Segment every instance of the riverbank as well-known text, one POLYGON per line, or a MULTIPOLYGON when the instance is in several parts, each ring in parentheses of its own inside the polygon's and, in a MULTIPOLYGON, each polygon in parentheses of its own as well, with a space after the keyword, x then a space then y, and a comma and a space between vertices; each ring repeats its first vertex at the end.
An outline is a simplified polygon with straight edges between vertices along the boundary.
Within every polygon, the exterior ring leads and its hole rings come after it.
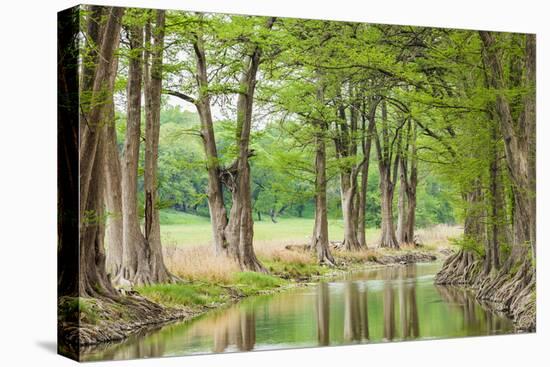
POLYGON ((435 279, 435 283, 441 285, 447 285, 472 289, 476 294, 476 299, 494 311, 505 313, 512 319, 518 332, 536 332, 536 295, 535 274, 527 261, 521 264, 507 265, 497 272, 487 273, 483 271, 483 261, 472 254, 462 250, 447 259, 435 279))
MULTIPOLYGON (((186 280, 173 284, 164 284, 138 287, 127 294, 115 300, 91 298, 61 298, 59 307, 60 353, 78 356, 78 348, 105 343, 121 341, 136 333, 176 321, 188 321, 211 310, 228 306, 250 296, 280 292, 296 287, 307 286, 354 270, 401 264, 442 260, 448 255, 448 251, 422 248, 412 248, 401 250, 380 249, 356 252, 333 251, 339 265, 335 269, 315 264, 292 263, 279 260, 265 263, 271 274, 263 274, 248 272, 236 272, 226 284, 208 280, 186 280)), ((288 251, 301 252, 297 249, 288 251)))

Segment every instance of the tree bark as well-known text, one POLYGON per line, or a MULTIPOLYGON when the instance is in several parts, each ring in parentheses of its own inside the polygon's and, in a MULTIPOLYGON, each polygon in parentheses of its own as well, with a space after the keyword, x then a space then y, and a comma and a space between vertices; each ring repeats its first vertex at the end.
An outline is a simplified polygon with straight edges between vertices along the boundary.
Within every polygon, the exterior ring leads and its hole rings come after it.
POLYGON ((418 182, 418 166, 417 143, 416 144, 417 136, 417 130, 416 123, 412 123, 411 126, 412 131, 410 157, 410 172, 407 186, 407 220, 404 240, 408 243, 415 243, 414 236, 416 221, 417 186, 418 182))
POLYGON ((221 177, 221 172, 215 138, 213 124, 208 87, 207 63, 202 36, 198 34, 193 46, 195 52, 196 66, 196 75, 198 90, 198 97, 196 101, 192 100, 196 107, 201 121, 201 136, 206 157, 208 176, 208 200, 215 250, 216 254, 227 254, 227 249, 228 245, 225 236, 225 229, 228 222, 227 213, 224 202, 224 198, 221 177))
POLYGON ((381 228, 380 247, 399 248, 396 236, 393 219, 393 199, 394 185, 389 177, 389 169, 386 168, 384 164, 379 164, 380 176, 380 186, 379 184, 381 195, 381 228))
POLYGON ((117 7, 106 9, 107 19, 101 26, 100 52, 91 91, 90 108, 81 114, 80 128, 83 129, 80 147, 80 211, 79 216, 80 220, 79 285, 79 296, 103 296, 114 297, 116 293, 109 280, 105 268, 105 261, 104 238, 105 232, 103 198, 104 181, 102 177, 105 145, 104 140, 104 132, 105 124, 103 120, 105 101, 112 97, 112 90, 108 87, 115 60, 114 53, 119 44, 120 22, 124 9, 117 7))
POLYGON ((405 171, 406 167, 405 163, 403 162, 406 158, 403 156, 401 156, 399 167, 399 177, 400 183, 398 193, 398 203, 397 201, 398 210, 397 227, 396 234, 399 244, 406 244, 409 242, 406 237, 407 217, 407 190, 405 181, 406 181, 407 172, 405 171))
POLYGON ((416 207, 417 169, 416 136, 416 124, 409 119, 407 123, 407 129, 406 140, 403 151, 400 155, 399 166, 400 183, 398 203, 398 214, 397 239, 400 244, 414 244, 415 213, 416 207))
MULTIPOLYGON (((397 173, 397 165, 400 159, 398 153, 392 161, 393 150, 394 150, 393 143, 390 143, 386 104, 384 100, 382 104, 382 126, 380 136, 375 133, 375 139, 377 151, 380 180, 379 185, 381 197, 381 236, 379 242, 380 247, 400 248, 396 237, 393 219, 393 202, 394 184, 397 173), (392 177, 392 163, 393 161, 393 180, 392 177)), ((400 135, 398 135, 398 141, 397 145, 400 146, 400 135)), ((399 134, 398 130, 395 134, 399 134)))
MULTIPOLYGON (((203 39, 200 32, 196 32, 193 44, 197 71, 196 76, 198 91, 198 98, 193 98, 182 93, 169 91, 169 93, 196 105, 201 121, 201 133, 207 161, 208 177, 208 200, 216 253, 228 255, 237 261, 242 269, 265 272, 266 270, 256 257, 253 247, 253 218, 250 185, 250 169, 248 160, 251 155, 249 148, 250 133, 252 121, 252 110, 256 78, 261 56, 261 47, 256 45, 250 55, 246 57, 244 68, 240 81, 240 91, 237 102, 237 120, 236 139, 238 147, 238 156, 235 162, 229 167, 222 169, 219 163, 210 105, 210 98, 208 90, 208 73, 203 39), (222 184, 228 188, 232 196, 232 206, 228 217, 224 202, 222 184)), ((270 30, 276 18, 269 18, 265 27, 270 30)))
MULTIPOLYGON (((268 272, 256 257, 253 247, 253 222, 250 181, 250 171, 249 158, 252 154, 249 149, 250 135, 252 124, 252 111, 257 74, 261 58, 261 47, 256 45, 250 55, 246 57, 244 69, 240 81, 240 91, 237 102, 237 120, 236 139, 238 146, 238 154, 236 162, 228 169, 222 172, 224 182, 231 192, 232 198, 232 205, 229 215, 229 220, 225 230, 225 235, 228 242, 228 250, 230 255, 237 260, 242 269, 261 272, 268 272)), ((269 18, 266 25, 266 29, 271 29, 276 18, 269 18)))
POLYGON ((357 216, 356 218, 357 211, 355 207, 356 187, 356 180, 353 180, 351 172, 345 172, 340 175, 341 189, 341 198, 344 228, 344 248, 349 251, 354 250, 358 250, 360 246, 357 236, 357 216))
POLYGON ((499 154, 498 145, 497 127, 495 126, 492 130, 492 154, 490 166, 490 208, 491 212, 490 223, 491 229, 488 247, 489 251, 486 255, 486 268, 498 270, 500 266, 500 240, 502 227, 500 223, 502 220, 502 208, 503 204, 502 195, 502 188, 499 183, 499 154))
POLYGON ((367 249, 366 236, 366 206, 367 200, 368 178, 372 140, 375 124, 375 116, 377 107, 381 99, 375 99, 371 105, 368 118, 364 110, 362 114, 362 137, 361 144, 363 155, 363 162, 361 167, 361 176, 360 187, 358 195, 357 214, 357 228, 359 247, 367 249), (365 125, 368 119, 368 127, 365 125))
POLYGON ((349 124, 348 124, 345 107, 341 104, 338 109, 338 118, 336 122, 334 139, 337 156, 342 162, 340 169, 340 184, 342 213, 344 225, 344 236, 343 247, 348 251, 360 249, 357 233, 357 219, 358 211, 356 199, 357 189, 357 177, 360 166, 350 162, 350 159, 357 157, 357 148, 356 137, 358 126, 357 102, 351 85, 349 91, 349 98, 353 101, 350 103, 349 124))
MULTIPOLYGON (((164 41, 165 15, 165 10, 156 10, 155 26, 152 37, 151 63, 149 67, 149 53, 147 49, 144 71, 146 126, 146 142, 144 176, 145 204, 145 215, 144 234, 149 250, 149 281, 156 283, 170 282, 174 279, 165 266, 162 250, 160 227, 160 221, 157 192, 158 188, 158 159, 160 124, 160 117, 162 82, 162 69, 164 41)), ((147 40, 150 44, 151 30, 148 28, 147 40)), ((151 27, 149 22, 147 28, 151 27)))
POLYGON ((140 220, 138 214, 138 171, 141 134, 141 98, 143 70, 143 26, 135 25, 129 29, 130 49, 130 57, 128 69, 126 134, 122 157, 122 188, 123 250, 123 264, 122 269, 115 281, 120 282, 122 278, 137 284, 146 284, 150 282, 149 275, 149 249, 140 228, 140 220))
POLYGON ((311 247, 316 251, 318 260, 322 264, 335 265, 335 261, 330 252, 329 246, 328 229, 327 203, 326 192, 326 155, 324 138, 320 132, 315 139, 316 143, 315 172, 316 172, 315 187, 316 191, 315 200, 315 221, 311 247))
MULTIPOLYGON (((117 143, 117 139, 115 121, 114 99, 112 97, 105 107, 105 116, 106 126, 104 130, 105 136, 105 155, 106 157, 104 166, 105 188, 104 192, 107 215, 105 244, 106 246, 106 271, 112 281, 118 275, 122 267, 123 245, 122 197, 121 171, 121 167, 117 143)), ((114 90, 114 84, 118 67, 118 60, 114 60, 113 65, 113 71, 109 83, 109 88, 114 90)))
POLYGON ((511 86, 505 75, 502 63, 501 52, 497 44, 497 35, 491 32, 479 31, 480 37, 482 41, 488 67, 491 71, 490 84, 497 92, 496 101, 496 111, 499 119, 500 129, 504 138, 506 159, 511 179, 513 183, 512 188, 515 200, 514 241, 511 259, 515 261, 522 260, 528 247, 530 248, 534 267, 536 256, 536 200, 535 196, 536 186, 536 139, 535 135, 536 129, 535 94, 534 90, 536 81, 536 46, 535 35, 529 34, 525 36, 525 46, 523 75, 513 75, 508 78, 516 78, 523 81, 521 87, 528 89, 521 101, 521 107, 518 119, 514 121, 512 114, 512 108, 506 92, 511 86))
MULTIPOLYGON (((313 121, 316 130, 315 135, 315 220, 312 238, 311 248, 316 252, 319 263, 333 266, 336 264, 329 248, 328 226, 327 203, 327 195, 326 188, 327 184, 326 169, 326 157, 325 136, 327 128, 326 123, 320 120, 313 121)), ((320 79, 317 91, 317 99, 320 103, 324 103, 323 86, 320 79)))

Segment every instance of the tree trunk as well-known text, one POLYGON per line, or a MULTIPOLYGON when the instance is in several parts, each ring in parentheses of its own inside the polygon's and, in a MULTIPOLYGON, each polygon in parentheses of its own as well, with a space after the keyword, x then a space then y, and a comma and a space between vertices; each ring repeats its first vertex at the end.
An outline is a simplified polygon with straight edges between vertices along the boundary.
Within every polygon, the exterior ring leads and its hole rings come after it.
POLYGON ((500 266, 499 242, 501 234, 502 226, 498 224, 502 221, 502 212, 501 212, 503 203, 502 196, 502 189, 499 184, 499 167, 498 163, 499 157, 498 142, 497 140, 498 136, 496 126, 492 130, 492 154, 490 166, 490 204, 491 216, 490 220, 491 232, 489 238, 489 252, 486 256, 487 267, 492 270, 493 269, 498 270, 500 266))
POLYGON ((161 93, 162 87, 162 59, 164 44, 165 10, 155 10, 156 17, 152 40, 151 65, 148 65, 148 56, 145 62, 144 74, 146 123, 146 142, 144 176, 145 204, 145 229, 144 234, 149 250, 149 267, 150 271, 149 280, 155 283, 160 283, 172 281, 173 277, 166 268, 163 257, 161 241, 160 222, 157 193, 158 187, 158 159, 160 124, 161 93))
POLYGON ((344 172, 340 174, 341 190, 341 198, 344 228, 344 240, 343 244, 345 249, 349 251, 354 250, 358 250, 360 246, 357 236, 357 223, 356 216, 357 212, 354 207, 355 205, 356 185, 351 176, 353 176, 352 172, 344 172))
MULTIPOLYGON (((329 249, 328 224, 327 199, 326 154, 325 139, 325 135, 327 128, 325 122, 317 120, 313 122, 316 129, 315 138, 315 220, 313 233, 311 247, 317 254, 317 258, 320 264, 327 264, 332 266, 337 265, 329 249)), ((322 81, 318 80, 319 84, 317 90, 317 99, 320 103, 324 103, 324 95, 322 81)))
MULTIPOLYGON (((236 139, 238 146, 238 157, 233 166, 223 172, 224 181, 232 194, 232 205, 229 215, 229 219, 225 233, 228 242, 229 254, 238 261, 242 269, 261 272, 268 272, 256 257, 253 247, 253 222, 251 192, 251 186, 249 158, 251 154, 249 147, 252 122, 252 111, 257 74, 261 58, 261 48, 257 45, 251 54, 246 58, 245 65, 240 81, 240 87, 241 91, 238 96, 237 105, 237 120, 236 139)), ((268 18, 266 26, 267 30, 272 28, 275 18, 268 18)))
POLYGON ((512 182, 512 188, 515 200, 514 241, 511 257, 512 261, 518 261, 523 259, 527 249, 530 248, 534 267, 536 256, 536 200, 535 196, 536 186, 536 139, 535 135, 536 127, 535 94, 534 90, 536 81, 536 46, 535 35, 529 34, 525 36, 524 75, 512 75, 512 77, 523 81, 521 87, 528 89, 521 101, 523 108, 520 112, 518 120, 514 121, 512 114, 512 108, 506 93, 510 86, 506 79, 500 55, 501 51, 496 42, 497 35, 491 32, 479 31, 480 37, 483 43, 488 67, 491 71, 490 85, 496 90, 496 109, 499 120, 501 132, 504 138, 506 159, 512 182))
POLYGON ((380 101, 379 98, 373 102, 370 108, 369 116, 367 117, 364 110, 362 114, 362 139, 361 144, 364 160, 361 167, 361 180, 360 189, 358 195, 358 206, 357 211, 358 215, 357 220, 358 225, 357 229, 359 246, 362 248, 367 248, 366 237, 366 204, 367 200, 368 178, 372 140, 372 136, 375 125, 375 115, 377 107, 380 101), (368 119, 368 127, 367 129, 366 122, 368 119))
MULTIPOLYGON (((399 172, 400 182, 398 194, 398 212, 397 229, 396 233, 399 244, 406 244, 410 242, 406 236, 407 232, 406 230, 407 226, 407 189, 406 178, 407 174, 404 162, 400 162, 399 167, 399 172)), ((402 161, 406 159, 403 155, 400 160, 402 161)))
POLYGON ((311 247, 316 251, 318 260, 322 264, 335 265, 335 261, 330 252, 329 246, 328 229, 327 204, 326 191, 326 156, 324 139, 319 132, 316 141, 316 147, 315 170, 316 174, 315 185, 316 192, 315 201, 315 221, 311 247))
POLYGON ((271 220, 273 223, 277 223, 276 216, 277 218, 277 211, 273 208, 271 208, 269 213, 270 215, 271 220))
POLYGON ((416 123, 412 123, 411 128, 412 129, 410 157, 410 173, 407 188, 407 215, 405 235, 405 239, 407 243, 415 243, 414 236, 416 217, 416 205, 418 177, 418 165, 417 146, 416 142, 417 138, 417 130, 416 123))
MULTIPOLYGON (((105 136, 105 153, 106 157, 104 166, 105 188, 104 193, 107 212, 106 233, 105 241, 106 249, 106 270, 111 280, 118 275, 122 267, 123 245, 122 197, 121 176, 121 167, 117 143, 115 119, 114 101, 112 97, 109 102, 105 107, 105 116, 106 126, 104 130, 105 136)), ((113 90, 117 72, 118 60, 113 61, 113 71, 109 83, 109 88, 113 90)))
MULTIPOLYGON (((380 179, 379 185, 381 198, 381 235, 379 243, 379 247, 399 248, 395 232, 393 220, 393 202, 394 184, 397 174, 397 170, 400 159, 399 154, 392 160, 393 150, 394 152, 393 141, 390 145, 389 128, 387 118, 387 114, 386 101, 382 102, 382 123, 380 136, 375 132, 375 139, 380 179), (392 162, 393 160, 393 181, 392 178, 392 162)), ((397 152, 401 143, 401 138, 398 134, 397 139, 397 152)))
POLYGON ((475 243, 485 243, 484 238, 485 228, 483 200, 483 193, 481 187, 481 179, 476 179, 471 186, 471 190, 464 195, 463 197, 467 204, 465 216, 464 232, 464 236, 475 243))
POLYGON ((106 9, 107 19, 101 26, 101 38, 98 61, 92 86, 89 110, 81 114, 80 126, 83 131, 80 146, 80 211, 79 216, 80 220, 79 285, 79 296, 115 296, 116 293, 107 276, 105 269, 104 237, 105 233, 103 199, 104 180, 102 176, 105 145, 104 138, 104 103, 112 96, 112 92, 109 88, 109 82, 115 60, 114 53, 119 44, 120 22, 124 9, 119 7, 106 9))
POLYGON ((211 220, 215 251, 217 255, 226 254, 228 245, 225 236, 225 228, 228 222, 227 213, 225 208, 220 168, 213 125, 213 121, 210 104, 210 96, 208 93, 208 79, 206 58, 202 38, 199 33, 193 45, 195 52, 197 79, 199 94, 196 101, 191 100, 196 106, 201 122, 201 136, 206 157, 208 176, 208 202, 211 220))
POLYGON ((138 199, 137 192, 139 155, 141 135, 141 98, 143 67, 143 27, 134 25, 129 29, 130 48, 131 52, 128 69, 126 134, 122 157, 122 209, 123 231, 123 264, 122 269, 116 279, 117 283, 124 279, 136 284, 149 283, 149 249, 140 229, 140 221, 138 215, 138 199))
POLYGON ((380 184, 379 184, 381 196, 381 228, 380 247, 399 248, 395 232, 393 217, 393 199, 394 185, 388 177, 389 173, 383 164, 379 164, 380 170, 380 184))
POLYGON ((360 249, 357 233, 357 219, 358 211, 356 199, 357 189, 357 176, 359 167, 349 162, 357 157, 357 147, 356 136, 358 128, 358 108, 353 87, 350 83, 349 88, 349 97, 351 101, 349 109, 349 124, 347 119, 345 106, 341 104, 338 108, 338 118, 336 121, 334 139, 337 158, 343 160, 340 169, 340 184, 342 213, 344 225, 344 237, 343 246, 347 251, 360 249))
MULTIPOLYGON (((210 97, 208 93, 208 72, 203 42, 201 34, 197 31, 193 45, 196 62, 197 72, 196 77, 199 94, 197 99, 177 92, 168 92, 195 105, 201 119, 201 134, 207 160, 208 176, 208 200, 216 253, 229 255, 237 261, 242 269, 265 272, 266 270, 256 257, 253 248, 253 220, 250 187, 250 170, 248 159, 251 154, 249 150, 250 131, 252 122, 252 107, 257 74, 261 53, 260 46, 256 46, 250 56, 246 58, 245 65, 240 82, 241 90, 237 103, 237 121, 236 138, 239 152, 237 160, 228 168, 222 169, 219 164, 210 106, 210 97), (222 183, 226 185, 232 196, 232 206, 228 218, 223 197, 222 183)), ((270 30, 276 18, 269 18, 266 27, 270 30)))
POLYGON ((398 243, 410 244, 414 244, 415 213, 416 207, 417 169, 416 136, 416 124, 409 119, 406 141, 404 150, 400 155, 399 163, 400 181, 398 204, 398 216, 397 235, 398 243), (408 173, 410 164, 410 175, 408 173))

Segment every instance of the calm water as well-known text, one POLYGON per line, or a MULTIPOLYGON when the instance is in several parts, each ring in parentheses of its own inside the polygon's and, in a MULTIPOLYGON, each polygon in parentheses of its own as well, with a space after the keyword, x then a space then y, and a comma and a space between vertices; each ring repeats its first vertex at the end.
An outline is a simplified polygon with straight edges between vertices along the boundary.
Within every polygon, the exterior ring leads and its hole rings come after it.
POLYGON ((253 297, 227 308, 211 312, 190 322, 181 322, 163 327, 158 330, 134 336, 119 344, 97 347, 84 353, 84 360, 125 359, 241 351, 260 350, 376 342, 503 334, 513 332, 512 321, 484 309, 469 292, 433 285, 433 278, 441 264, 415 264, 406 266, 388 267, 349 274, 337 280, 321 283, 315 286, 296 289, 274 295, 253 297))

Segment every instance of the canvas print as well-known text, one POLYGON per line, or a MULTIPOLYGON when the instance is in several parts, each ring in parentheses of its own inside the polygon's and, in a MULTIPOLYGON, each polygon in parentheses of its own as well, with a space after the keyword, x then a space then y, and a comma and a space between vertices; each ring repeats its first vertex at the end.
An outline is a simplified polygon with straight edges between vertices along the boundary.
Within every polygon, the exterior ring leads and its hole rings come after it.
POLYGON ((58 13, 58 346, 60 354, 82 361, 110 360, 403 341, 534 332, 536 328, 536 216, 535 127, 536 37, 531 34, 209 13, 189 11, 81 5, 58 13))

